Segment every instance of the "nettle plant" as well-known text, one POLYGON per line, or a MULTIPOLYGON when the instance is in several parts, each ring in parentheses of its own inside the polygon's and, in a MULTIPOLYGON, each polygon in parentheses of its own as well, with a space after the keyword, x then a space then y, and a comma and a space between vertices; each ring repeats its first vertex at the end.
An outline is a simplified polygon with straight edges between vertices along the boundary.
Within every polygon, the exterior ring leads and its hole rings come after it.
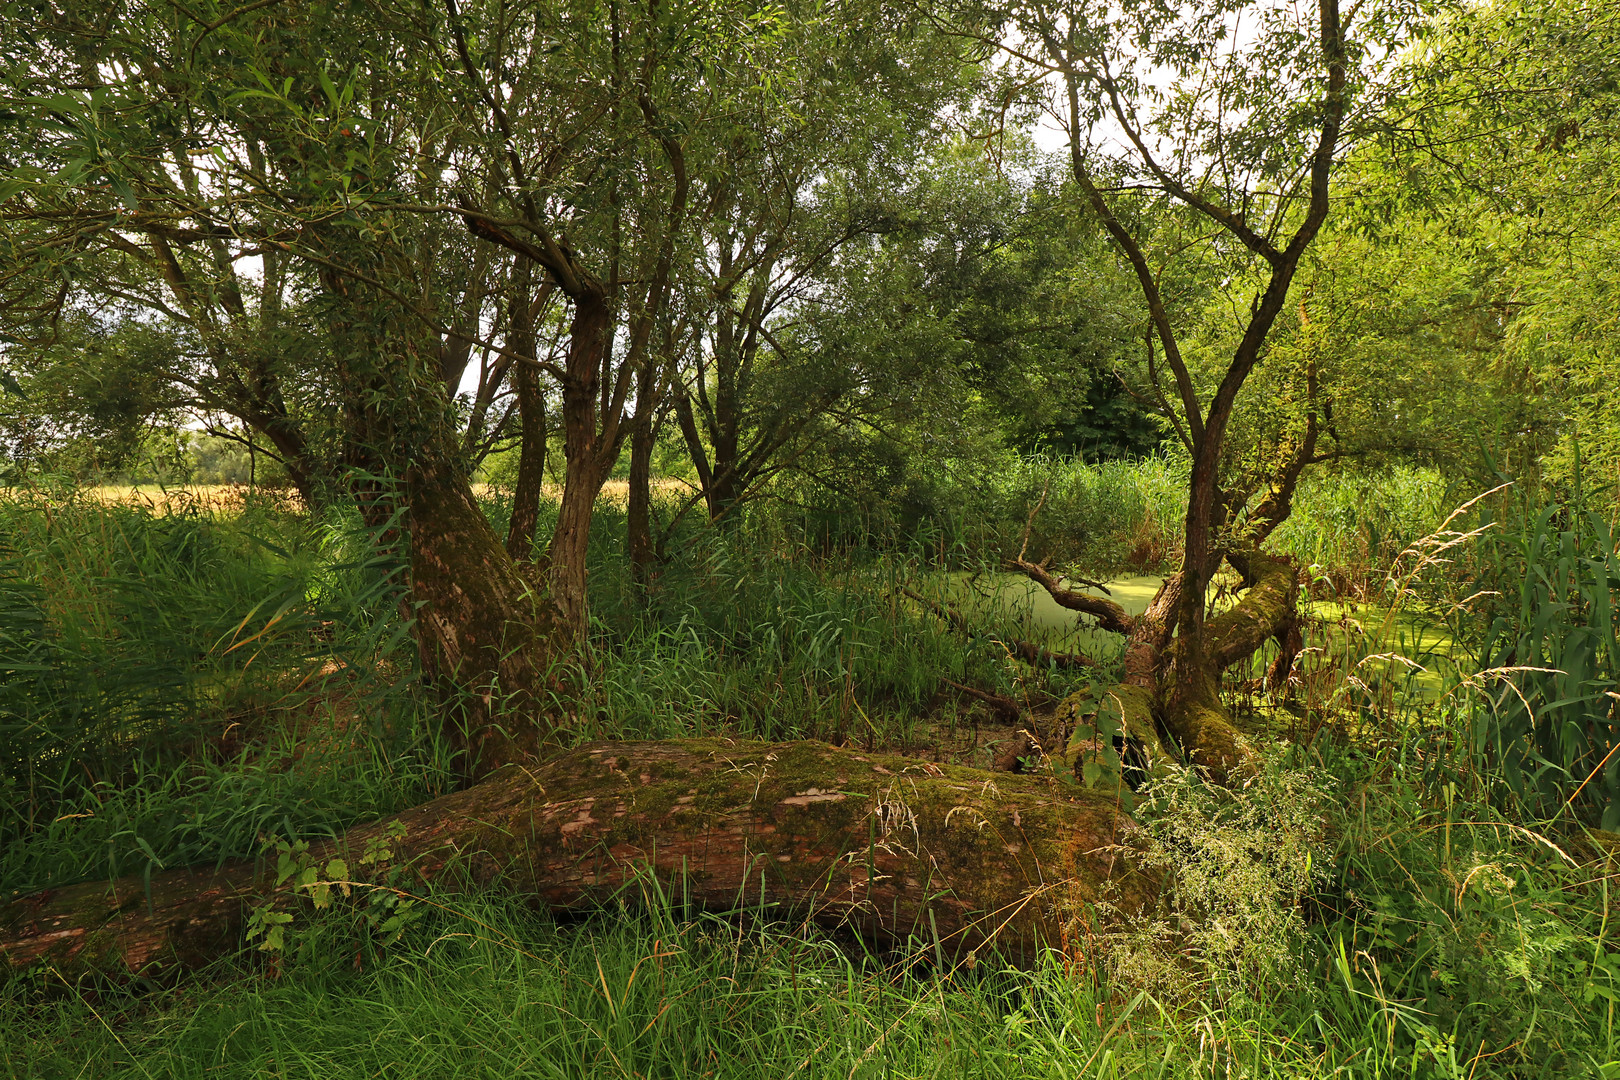
POLYGON ((306 841, 273 840, 265 846, 276 853, 276 868, 271 894, 252 907, 247 920, 247 940, 273 956, 287 955, 290 943, 298 954, 308 953, 315 939, 305 936, 290 937, 296 914, 294 909, 302 903, 319 913, 333 908, 334 896, 349 899, 359 892, 365 899, 359 910, 359 923, 382 945, 394 944, 422 913, 421 900, 402 887, 406 869, 393 863, 394 847, 407 834, 404 824, 396 820, 390 823, 383 834, 369 838, 357 865, 373 868, 374 880, 354 880, 346 860, 334 856, 321 865, 306 841))

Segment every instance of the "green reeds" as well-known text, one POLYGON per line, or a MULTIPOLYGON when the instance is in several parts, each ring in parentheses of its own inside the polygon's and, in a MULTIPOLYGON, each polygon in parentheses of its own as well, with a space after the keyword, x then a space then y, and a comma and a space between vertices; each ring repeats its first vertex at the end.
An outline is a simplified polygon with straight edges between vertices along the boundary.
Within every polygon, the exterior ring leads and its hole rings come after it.
POLYGON ((1533 507, 1510 503, 1506 512, 1490 515, 1477 546, 1472 587, 1475 615, 1462 615, 1457 633, 1473 646, 1483 703, 1472 735, 1475 752, 1496 765, 1512 793, 1550 814, 1567 804, 1590 813, 1594 822, 1611 831, 1620 828, 1620 677, 1620 540, 1613 523, 1600 513, 1556 505, 1533 507))

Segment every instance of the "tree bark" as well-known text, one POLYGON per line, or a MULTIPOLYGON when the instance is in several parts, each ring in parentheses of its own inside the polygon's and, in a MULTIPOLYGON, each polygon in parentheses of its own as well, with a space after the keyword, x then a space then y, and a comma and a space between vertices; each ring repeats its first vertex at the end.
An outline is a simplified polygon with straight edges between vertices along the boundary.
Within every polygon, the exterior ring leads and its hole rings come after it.
MULTIPOLYGON (((644 593, 651 585, 656 569, 657 555, 651 529, 651 475, 652 455, 657 435, 653 416, 641 415, 646 407, 638 399, 638 415, 630 437, 631 447, 627 504, 627 542, 632 582, 639 593, 644 593)), ((649 380, 642 378, 643 388, 649 380)))
POLYGON ((417 636, 426 678, 438 688, 448 734, 466 753, 464 768, 470 778, 482 777, 500 765, 530 759, 552 733, 549 715, 540 708, 564 670, 553 662, 567 651, 554 614, 537 598, 475 501, 465 474, 454 464, 425 452, 407 471, 408 519, 411 542, 411 596, 417 605, 417 636))
POLYGON ((562 412, 566 474, 558 521, 549 545, 547 573, 551 600, 559 612, 561 624, 574 643, 584 644, 588 630, 586 563, 590 527, 596 499, 612 462, 603 448, 607 440, 597 425, 599 381, 611 325, 611 313, 605 292, 593 287, 573 297, 575 310, 571 327, 567 373, 562 392, 562 412))
POLYGON ((630 436, 631 448, 627 504, 627 542, 632 581, 638 592, 644 593, 652 586, 660 558, 660 546, 654 539, 652 528, 652 498, 651 485, 652 459, 663 420, 667 414, 665 407, 675 364, 678 340, 683 332, 666 324, 658 362, 645 362, 638 371, 635 415, 630 436))
POLYGON ((1177 613, 1188 605, 1183 574, 1168 577, 1144 614, 1132 618, 1111 601, 1071 591, 1042 565, 1019 558, 1008 563, 1039 583, 1067 608, 1096 616, 1100 627, 1126 635, 1123 680, 1113 691, 1151 702, 1155 721, 1180 744, 1185 758, 1223 784, 1254 765, 1256 750, 1235 726, 1219 695, 1220 672, 1254 654, 1269 640, 1278 640, 1285 654, 1268 678, 1274 688, 1281 685, 1299 647, 1297 574, 1291 562, 1258 552, 1226 554, 1244 578, 1247 587, 1234 607, 1205 622, 1200 612, 1202 657, 1195 665, 1183 655, 1188 639, 1174 634, 1177 613))
MULTIPOLYGON (((548 432, 545 415, 545 401, 536 369, 528 363, 518 362, 512 367, 512 377, 517 393, 520 434, 519 465, 506 544, 508 555, 521 562, 532 561, 546 462, 548 432)), ((536 355, 537 335, 535 329, 536 308, 542 305, 549 286, 543 288, 541 299, 533 297, 531 263, 527 257, 516 254, 510 303, 511 345, 515 352, 531 357, 536 355)))
MULTIPOLYGON (((1155 883, 1128 863, 1117 845, 1137 827, 1111 797, 1037 777, 1015 776, 802 742, 778 744, 710 739, 585 745, 538 766, 506 769, 479 784, 311 849, 312 866, 341 855, 359 872, 358 854, 385 841, 410 881, 506 888, 556 910, 588 909, 654 879, 672 904, 713 911, 761 909, 887 942, 915 935, 953 958, 992 944, 1014 958, 1033 959, 1041 944, 1062 942, 1065 924, 1101 897, 1126 911, 1151 899, 1155 883)), ((0 953, 12 968, 45 961, 61 971, 150 972, 156 965, 196 966, 240 944, 246 905, 278 893, 264 866, 242 861, 218 870, 179 870, 110 882, 90 882, 22 897, 0 907, 0 953)), ((291 907, 283 885, 277 903, 291 907)))

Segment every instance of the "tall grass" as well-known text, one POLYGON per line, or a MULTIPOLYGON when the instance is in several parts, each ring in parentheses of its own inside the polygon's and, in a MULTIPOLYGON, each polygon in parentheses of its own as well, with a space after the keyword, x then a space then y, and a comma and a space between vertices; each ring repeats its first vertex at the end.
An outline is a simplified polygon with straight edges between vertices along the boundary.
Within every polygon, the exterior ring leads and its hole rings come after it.
POLYGON ((1299 487, 1289 519, 1275 533, 1270 546, 1294 558, 1328 588, 1331 595, 1366 600, 1375 599, 1387 581, 1387 572, 1399 554, 1440 527, 1461 497, 1435 470, 1399 466, 1371 471, 1327 471, 1308 473, 1299 487))
POLYGON ((757 536, 782 537, 803 549, 819 551, 866 547, 924 553, 939 567, 962 568, 1001 560, 1017 549, 1030 514, 1045 492, 1045 503, 1032 531, 1031 550, 1095 574, 1142 573, 1162 568, 1175 550, 1184 506, 1185 466, 1166 458, 1098 463, 1055 457, 1009 455, 971 469, 944 465, 912 472, 900 489, 859 498, 809 485, 785 483, 782 501, 757 505, 748 512, 748 529, 757 536))
POLYGON ((846 553, 825 557, 786 554, 747 535, 714 532, 691 538, 661 572, 656 587, 646 596, 613 585, 609 571, 592 576, 602 584, 592 599, 597 619, 597 723, 592 734, 604 737, 669 737, 720 732, 770 739, 812 738, 907 747, 947 679, 1010 694, 1017 672, 986 640, 967 638, 900 598, 899 588, 927 571, 920 558, 892 555, 863 559, 846 553))
POLYGON ((9 1075, 194 1076, 213 1075, 659 1077, 1410 1077, 1431 1078, 1616 1076, 1613 1003, 1620 997, 1620 970, 1610 948, 1612 858, 1558 843, 1497 813, 1470 774, 1438 787, 1422 781, 1447 744, 1416 733, 1370 754, 1331 746, 1292 756, 1259 785, 1221 792, 1180 776, 1149 803, 1177 808, 1143 825, 1189 858, 1161 868, 1176 903, 1158 941, 1074 937, 1069 953, 1051 952, 1029 970, 1009 970, 990 953, 940 968, 925 940, 880 953, 808 930, 771 910, 689 916, 649 883, 583 923, 557 924, 514 897, 435 893, 403 937, 387 945, 341 908, 302 926, 299 946, 272 968, 242 958, 223 961, 212 979, 154 993, 67 985, 44 971, 0 996, 0 1063, 9 1075), (1265 838, 1304 788, 1333 795, 1290 825, 1305 866, 1278 864, 1265 838), (1175 978, 1142 980, 1144 949, 1175 978))
MULTIPOLYGON (((1114 935, 1078 905, 1069 938, 1031 970, 1008 970, 990 951, 952 968, 932 966, 930 942, 902 942, 882 953, 807 930, 772 910, 694 917, 650 888, 582 923, 556 924, 519 897, 434 893, 401 939, 388 945, 345 910, 296 924, 302 941, 275 965, 227 957, 209 978, 158 991, 65 984, 44 970, 0 987, 0 1069, 17 1076, 388 1075, 628 1076, 1479 1077, 1620 1076, 1611 889, 1617 856, 1529 798, 1503 797, 1501 754, 1476 755, 1471 697, 1355 691, 1345 668, 1266 775, 1226 791, 1177 774, 1140 800, 1141 835, 1157 845, 1165 904, 1114 935)), ((448 775, 415 692, 393 565, 354 522, 308 520, 253 506, 240 515, 21 500, 0 505, 8 575, 0 589, 0 707, 6 774, 0 892, 254 852, 264 839, 327 832, 422 798, 448 775)), ((616 510, 604 506, 592 553, 594 697, 578 736, 654 737, 717 732, 906 745, 944 677, 1013 694, 1017 672, 982 638, 967 638, 895 598, 895 586, 979 557, 969 543, 825 547, 784 516, 681 537, 650 595, 629 587, 616 510)), ((1433 480, 1415 472, 1385 493, 1332 479, 1302 491, 1288 550, 1370 563, 1431 524, 1433 480)), ((1560 626, 1598 630, 1589 607, 1571 608, 1570 582, 1594 584, 1612 535, 1561 563, 1568 514, 1550 518, 1527 563, 1506 547, 1500 581, 1560 584, 1563 607, 1539 639, 1544 652, 1560 626)), ((1126 469, 1074 471, 1072 488, 1051 482, 1054 521, 1097 505, 1155 506, 1156 464, 1138 484, 1126 469)), ((1009 502, 997 528, 1021 533, 1028 511, 1009 502)), ((1033 470, 1018 483, 1037 498, 1048 478, 1033 470)), ((1550 681, 1533 715, 1562 706, 1550 681)))
MULTIPOLYGON (((1032 510, 1042 504, 1030 532, 1030 552, 1094 577, 1163 573, 1173 569, 1181 549, 1188 469, 1184 461, 1171 457, 1096 463, 1071 458, 1011 456, 970 474, 943 468, 914 475, 906 488, 860 503, 827 492, 789 490, 789 500, 757 506, 747 515, 751 536, 780 537, 803 549, 821 551, 865 547, 924 552, 940 567, 965 568, 998 563, 1019 548, 1032 510)), ((1395 555, 1439 525, 1454 504, 1454 492, 1435 470, 1398 466, 1371 471, 1309 471, 1300 483, 1290 519, 1278 531, 1271 546, 1320 572, 1338 594, 1366 599, 1395 555)))
POLYGON ((265 835, 325 833, 411 802, 446 782, 445 763, 423 724, 398 605, 398 566, 380 554, 355 522, 314 523, 267 504, 249 503, 240 514, 181 503, 160 514, 153 507, 19 492, 0 502, 0 895, 104 874, 110 876, 253 854, 265 835))

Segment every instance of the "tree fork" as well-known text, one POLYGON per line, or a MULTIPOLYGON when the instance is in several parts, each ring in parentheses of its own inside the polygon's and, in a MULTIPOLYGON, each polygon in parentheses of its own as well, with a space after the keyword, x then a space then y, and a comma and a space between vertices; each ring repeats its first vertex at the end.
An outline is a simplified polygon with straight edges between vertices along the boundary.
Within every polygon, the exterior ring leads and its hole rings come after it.
POLYGON ((1215 780, 1224 782, 1255 764, 1258 751, 1232 723, 1230 714, 1219 698, 1218 674, 1226 668, 1252 656, 1269 640, 1276 639, 1284 643, 1297 638, 1297 576, 1294 566, 1286 560, 1256 552, 1227 556, 1249 584, 1234 607, 1208 620, 1203 627, 1205 654, 1209 661, 1207 669, 1183 663, 1174 655, 1184 642, 1178 637, 1171 647, 1175 678, 1184 680, 1165 693, 1164 719, 1167 729, 1180 741, 1191 763, 1207 769, 1215 780))
MULTIPOLYGON (((583 745, 536 767, 509 767, 481 783, 310 849, 317 867, 336 855, 354 859, 372 842, 386 842, 410 881, 499 886, 555 910, 590 909, 654 874, 669 894, 696 908, 721 911, 762 907, 883 942, 917 934, 955 955, 994 944, 1010 955, 1032 958, 1043 943, 1059 943, 1065 920, 1102 897, 1127 910, 1151 899, 1155 883, 1128 863, 1118 845, 1137 827, 1110 797, 1038 777, 1016 776, 802 742, 780 744, 706 739, 583 745)), ((218 870, 178 870, 108 882, 89 882, 19 898, 0 907, 0 953, 11 968, 44 962, 64 972, 146 973, 156 965, 196 966, 240 945, 247 905, 276 892, 262 868, 246 860, 218 870)))

